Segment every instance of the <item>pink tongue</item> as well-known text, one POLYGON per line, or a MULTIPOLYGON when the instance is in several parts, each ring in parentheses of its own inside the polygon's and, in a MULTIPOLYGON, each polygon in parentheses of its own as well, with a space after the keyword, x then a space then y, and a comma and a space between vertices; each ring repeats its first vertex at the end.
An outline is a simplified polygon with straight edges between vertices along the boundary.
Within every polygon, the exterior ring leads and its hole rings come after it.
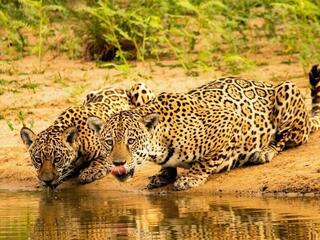
POLYGON ((112 168, 111 173, 116 176, 118 176, 126 174, 126 170, 124 166, 116 166, 112 168))

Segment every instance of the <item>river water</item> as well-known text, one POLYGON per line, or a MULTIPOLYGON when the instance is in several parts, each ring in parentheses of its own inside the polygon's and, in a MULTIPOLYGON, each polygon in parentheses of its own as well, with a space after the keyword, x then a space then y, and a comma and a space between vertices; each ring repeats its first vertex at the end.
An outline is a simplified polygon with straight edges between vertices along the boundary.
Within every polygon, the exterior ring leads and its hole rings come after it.
POLYGON ((173 193, 162 195, 148 195, 132 193, 122 193, 103 191, 77 191, 71 189, 55 193, 45 192, 12 192, 4 191, 0 192, 0 239, 122 239, 291 239, 320 239, 320 198, 268 198, 224 196, 216 196, 201 194, 181 193, 177 194, 173 193))

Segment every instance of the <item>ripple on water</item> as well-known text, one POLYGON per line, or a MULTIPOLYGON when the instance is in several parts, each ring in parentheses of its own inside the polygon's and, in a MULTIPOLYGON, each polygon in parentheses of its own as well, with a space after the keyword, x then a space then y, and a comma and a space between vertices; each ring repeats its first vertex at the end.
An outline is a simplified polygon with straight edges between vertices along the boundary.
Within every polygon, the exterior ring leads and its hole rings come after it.
POLYGON ((0 192, 0 239, 122 239, 320 239, 320 199, 314 198, 305 199, 301 198, 258 198, 248 197, 214 196, 188 193, 184 194, 170 194, 163 196, 129 194, 101 191, 77 191, 71 189, 52 194, 37 192, 0 192))

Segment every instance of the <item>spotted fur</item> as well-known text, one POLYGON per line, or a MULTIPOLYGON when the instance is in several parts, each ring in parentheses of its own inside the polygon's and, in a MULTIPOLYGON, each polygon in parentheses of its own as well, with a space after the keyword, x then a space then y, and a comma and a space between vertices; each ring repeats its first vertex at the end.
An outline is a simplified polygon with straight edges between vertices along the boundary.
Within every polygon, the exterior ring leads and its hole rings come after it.
POLYGON ((88 117, 97 116, 106 120, 113 114, 123 110, 128 110, 138 105, 142 105, 155 96, 149 90, 145 94, 146 88, 142 83, 134 86, 134 94, 142 94, 145 96, 139 96, 139 101, 131 99, 131 92, 125 90, 108 88, 92 92, 87 95, 83 105, 69 108, 63 112, 53 124, 43 131, 36 135, 29 129, 24 126, 21 130, 21 138, 28 148, 33 164, 37 171, 38 178, 43 185, 54 187, 60 184, 65 178, 81 170, 79 179, 81 183, 87 183, 103 177, 107 172, 103 170, 103 166, 102 162, 106 156, 106 152, 91 129, 86 124, 88 117))
POLYGON ((155 97, 154 93, 143 84, 142 83, 138 83, 138 84, 133 85, 129 92, 128 93, 129 98, 130 98, 133 105, 139 107, 137 106, 141 106, 149 102, 155 98, 155 97))
POLYGON ((310 133, 320 128, 319 114, 320 92, 320 72, 318 67, 313 67, 310 74, 310 80, 313 104, 312 115, 308 114, 303 97, 299 90, 293 83, 285 82, 275 86, 269 84, 233 77, 221 78, 193 90, 186 94, 175 94, 165 93, 160 95, 149 104, 129 111, 123 111, 112 116, 105 125, 102 121, 94 127, 90 126, 96 130, 107 155, 104 166, 109 169, 115 168, 115 162, 121 162, 126 169, 126 173, 132 173, 139 162, 146 160, 152 161, 162 166, 161 171, 156 175, 150 177, 148 188, 154 188, 173 183, 176 190, 182 190, 197 186, 205 182, 210 175, 249 163, 260 164, 268 162, 286 147, 293 147, 307 142, 310 133), (190 168, 185 174, 177 176, 177 167, 190 168), (114 151, 125 151, 126 153, 116 154, 124 159, 114 159, 114 151), (121 144, 128 147, 119 149, 115 147, 121 144))

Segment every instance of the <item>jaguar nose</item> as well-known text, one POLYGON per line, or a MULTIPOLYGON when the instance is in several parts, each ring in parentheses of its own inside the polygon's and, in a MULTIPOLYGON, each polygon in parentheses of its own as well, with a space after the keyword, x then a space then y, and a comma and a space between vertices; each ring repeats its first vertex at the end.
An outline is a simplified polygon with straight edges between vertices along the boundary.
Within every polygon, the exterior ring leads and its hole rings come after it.
POLYGON ((44 173, 40 175, 39 178, 46 186, 52 186, 52 184, 55 178, 54 174, 50 173, 44 173))
POLYGON ((44 180, 41 182, 43 187, 50 188, 50 189, 54 189, 59 185, 53 180, 48 180, 44 181, 44 180))
POLYGON ((114 160, 113 163, 115 166, 121 166, 125 164, 127 162, 124 160, 114 160))
POLYGON ((52 186, 53 180, 45 180, 42 182, 44 182, 46 186, 52 186))

